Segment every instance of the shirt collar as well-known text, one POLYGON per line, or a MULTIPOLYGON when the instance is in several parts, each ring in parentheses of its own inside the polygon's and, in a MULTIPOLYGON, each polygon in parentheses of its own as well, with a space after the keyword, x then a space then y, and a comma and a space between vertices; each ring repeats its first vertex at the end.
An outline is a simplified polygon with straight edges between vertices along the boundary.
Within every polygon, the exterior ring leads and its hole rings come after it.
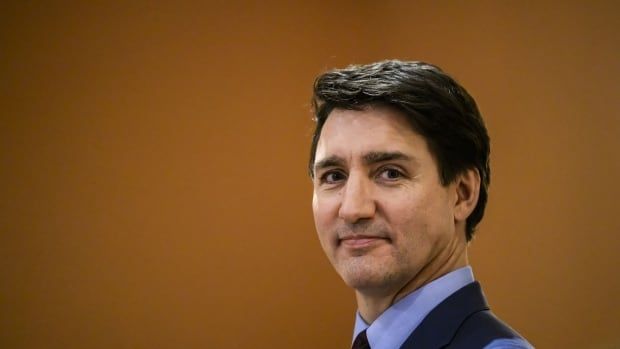
POLYGON ((470 266, 465 266, 449 273, 419 288, 406 296, 388 308, 370 325, 363 320, 358 311, 356 315, 353 339, 362 331, 367 329, 367 336, 371 348, 378 349, 399 348, 431 310, 456 291, 475 280, 470 266))

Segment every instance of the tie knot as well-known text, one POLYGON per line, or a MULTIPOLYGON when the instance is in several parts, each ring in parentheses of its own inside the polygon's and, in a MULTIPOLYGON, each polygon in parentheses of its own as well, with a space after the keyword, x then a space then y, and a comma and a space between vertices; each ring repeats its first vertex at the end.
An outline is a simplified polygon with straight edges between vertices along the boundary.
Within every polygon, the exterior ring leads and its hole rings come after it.
POLYGON ((366 331, 367 330, 364 330, 358 334, 353 343, 352 348, 353 349, 371 349, 367 338, 366 331))

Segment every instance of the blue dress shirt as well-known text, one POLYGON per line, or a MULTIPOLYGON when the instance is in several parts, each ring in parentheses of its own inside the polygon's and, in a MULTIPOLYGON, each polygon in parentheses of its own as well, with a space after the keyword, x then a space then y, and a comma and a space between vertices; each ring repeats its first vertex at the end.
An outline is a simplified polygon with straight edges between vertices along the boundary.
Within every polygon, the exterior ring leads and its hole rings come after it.
MULTIPOLYGON (((369 343, 372 349, 395 349, 399 348, 430 312, 444 300, 458 290, 474 281, 473 273, 471 267, 467 266, 451 272, 421 287, 403 298, 383 312, 372 324, 368 325, 357 311, 353 339, 366 328, 369 343)), ((496 339, 483 349, 534 349, 530 344, 520 339, 507 339, 496 339)))

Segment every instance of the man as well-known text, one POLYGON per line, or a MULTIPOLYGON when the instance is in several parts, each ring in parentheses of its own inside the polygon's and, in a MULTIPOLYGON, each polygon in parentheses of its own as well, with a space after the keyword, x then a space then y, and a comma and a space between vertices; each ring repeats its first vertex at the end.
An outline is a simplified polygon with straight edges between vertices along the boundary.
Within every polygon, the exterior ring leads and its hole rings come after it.
POLYGON ((313 101, 316 121, 309 166, 314 187, 313 212, 320 243, 331 263, 347 285, 355 290, 358 307, 354 333, 354 348, 390 349, 397 348, 532 348, 523 338, 491 313, 468 264, 467 247, 484 212, 489 182, 489 137, 474 100, 461 86, 435 66, 420 62, 386 61, 362 66, 354 66, 325 73, 315 80, 313 101))

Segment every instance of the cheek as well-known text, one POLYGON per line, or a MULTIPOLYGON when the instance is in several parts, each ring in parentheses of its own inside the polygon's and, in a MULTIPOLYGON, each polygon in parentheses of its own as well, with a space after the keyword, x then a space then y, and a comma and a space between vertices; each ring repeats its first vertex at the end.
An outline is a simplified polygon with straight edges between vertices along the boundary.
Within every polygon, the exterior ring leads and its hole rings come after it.
POLYGON ((312 203, 312 208, 315 221, 321 221, 332 220, 338 217, 339 199, 339 193, 316 193, 316 190, 313 194, 312 203))
POLYGON ((334 207, 333 202, 320 197, 315 194, 313 196, 312 204, 313 216, 316 230, 318 235, 322 242, 328 239, 329 232, 333 224, 334 220, 334 207))
POLYGON ((323 224, 323 218, 324 214, 325 206, 317 196, 315 193, 313 196, 312 202, 312 206, 313 216, 315 224, 316 227, 320 234, 320 229, 319 229, 323 224))
POLYGON ((316 193, 313 193, 312 202, 312 207, 313 215, 316 225, 317 218, 317 214, 319 207, 318 203, 318 199, 316 193))
POLYGON ((395 224, 403 227, 420 225, 424 220, 424 219, 429 213, 428 203, 422 198, 413 194, 409 194, 409 195, 395 196, 385 203, 385 211, 388 216, 389 214, 389 220, 395 224))
POLYGON ((420 247, 424 244, 436 234, 437 226, 442 219, 437 215, 444 215, 433 204, 433 200, 426 200, 425 198, 414 196, 410 196, 405 198, 397 204, 394 199, 385 211, 390 213, 389 219, 390 223, 398 232, 396 238, 401 239, 406 242, 407 246, 411 245, 420 247))
POLYGON ((427 245, 433 245, 440 243, 450 235, 453 230, 453 217, 452 212, 445 201, 439 200, 435 197, 427 200, 419 200, 412 207, 409 218, 406 224, 409 229, 409 234, 413 234, 409 240, 416 240, 418 244, 427 245))

